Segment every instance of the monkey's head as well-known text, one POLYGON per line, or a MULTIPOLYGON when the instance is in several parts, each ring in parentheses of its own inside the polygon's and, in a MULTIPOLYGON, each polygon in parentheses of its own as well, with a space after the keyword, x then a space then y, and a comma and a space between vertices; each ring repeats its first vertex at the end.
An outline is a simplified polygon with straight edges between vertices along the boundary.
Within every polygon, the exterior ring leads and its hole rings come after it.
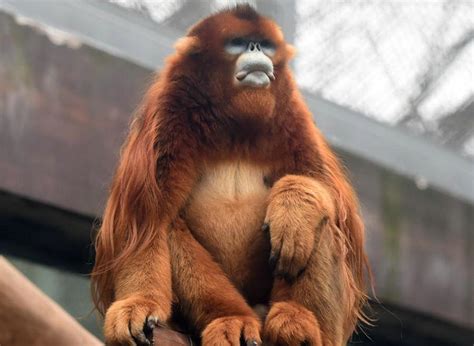
POLYGON ((220 109, 224 105, 232 113, 238 113, 244 116, 258 116, 266 118, 272 115, 276 105, 290 89, 291 77, 286 64, 293 54, 293 47, 286 43, 279 27, 271 20, 260 15, 250 5, 239 5, 232 9, 221 11, 199 22, 190 29, 186 37, 180 40, 176 46, 179 55, 185 59, 187 66, 193 70, 191 75, 200 79, 200 90, 208 92, 212 99, 220 101, 220 109))

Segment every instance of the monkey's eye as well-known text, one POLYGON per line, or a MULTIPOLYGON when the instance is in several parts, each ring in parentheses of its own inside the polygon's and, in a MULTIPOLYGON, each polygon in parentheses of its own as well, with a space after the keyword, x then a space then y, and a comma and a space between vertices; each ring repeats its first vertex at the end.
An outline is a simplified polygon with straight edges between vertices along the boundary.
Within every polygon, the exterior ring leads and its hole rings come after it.
POLYGON ((275 54, 276 50, 276 46, 269 40, 264 40, 260 42, 260 46, 261 46, 263 52, 268 56, 272 56, 275 54))
POLYGON ((248 43, 245 39, 237 37, 232 39, 226 43, 225 47, 225 51, 230 54, 235 55, 241 54, 242 53, 246 50, 248 43))

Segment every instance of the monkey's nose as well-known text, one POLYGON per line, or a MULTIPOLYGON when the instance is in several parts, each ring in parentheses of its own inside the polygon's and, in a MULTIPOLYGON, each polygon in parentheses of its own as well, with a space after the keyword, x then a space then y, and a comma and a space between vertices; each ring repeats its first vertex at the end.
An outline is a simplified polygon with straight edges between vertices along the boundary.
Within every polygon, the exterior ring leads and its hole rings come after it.
POLYGON ((257 51, 262 51, 260 44, 261 43, 255 42, 250 42, 248 47, 248 51, 252 51, 250 52, 257 51))

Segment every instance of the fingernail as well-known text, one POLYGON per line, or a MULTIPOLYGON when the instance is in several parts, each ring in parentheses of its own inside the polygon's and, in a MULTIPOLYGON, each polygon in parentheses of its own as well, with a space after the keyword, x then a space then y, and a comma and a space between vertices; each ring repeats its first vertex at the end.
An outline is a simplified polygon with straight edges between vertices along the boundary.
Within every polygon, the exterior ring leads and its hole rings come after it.
POLYGON ((152 330, 153 329, 157 326, 157 322, 153 319, 149 318, 151 319, 147 319, 146 325, 147 327, 148 328, 152 330))
POLYGON ((277 257, 273 254, 272 253, 269 259, 269 264, 272 271, 275 269, 277 261, 277 257))

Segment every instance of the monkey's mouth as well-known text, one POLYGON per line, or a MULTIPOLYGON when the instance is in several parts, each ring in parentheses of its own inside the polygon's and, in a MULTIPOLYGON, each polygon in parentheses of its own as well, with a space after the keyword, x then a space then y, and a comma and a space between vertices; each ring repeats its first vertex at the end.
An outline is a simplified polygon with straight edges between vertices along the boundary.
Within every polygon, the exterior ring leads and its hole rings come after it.
POLYGON ((255 49, 255 45, 253 50, 249 48, 247 51, 240 55, 236 62, 234 78, 235 76, 235 83, 239 86, 247 86, 257 88, 264 88, 270 85, 271 81, 275 80, 273 61, 259 49, 255 49))
POLYGON ((243 85, 255 87, 265 87, 270 84, 271 81, 275 80, 275 75, 274 77, 273 71, 269 71, 268 69, 256 69, 254 70, 242 70, 235 74, 235 78, 238 80, 240 85, 243 85))

